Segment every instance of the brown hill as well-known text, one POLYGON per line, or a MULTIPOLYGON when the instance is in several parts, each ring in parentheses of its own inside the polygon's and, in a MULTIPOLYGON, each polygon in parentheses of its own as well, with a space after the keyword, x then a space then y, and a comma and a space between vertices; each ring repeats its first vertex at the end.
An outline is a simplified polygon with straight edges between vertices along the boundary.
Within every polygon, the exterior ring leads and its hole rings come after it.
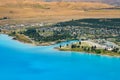
POLYGON ((9 18, 6 20, 0 20, 1 23, 0 24, 8 23, 25 22, 38 22, 42 21, 49 22, 56 22, 65 20, 74 19, 82 18, 93 17, 119 17, 119 15, 120 13, 118 9, 114 14, 112 10, 100 10, 102 9, 109 8, 113 7, 113 6, 106 4, 94 2, 45 2, 30 0, 0 0, 0 18, 7 17, 9 18))
POLYGON ((117 6, 120 6, 120 0, 43 0, 46 1, 50 2, 55 1, 66 1, 71 2, 69 1, 74 2, 99 2, 109 4, 117 6))

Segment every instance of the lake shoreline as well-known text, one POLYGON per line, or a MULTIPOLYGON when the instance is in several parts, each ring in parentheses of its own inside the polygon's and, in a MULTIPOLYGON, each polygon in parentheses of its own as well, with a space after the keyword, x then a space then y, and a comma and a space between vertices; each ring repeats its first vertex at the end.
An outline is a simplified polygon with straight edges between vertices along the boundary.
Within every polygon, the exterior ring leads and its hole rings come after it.
MULTIPOLYGON (((119 56, 117 55, 113 55, 103 54, 91 53, 83 51, 77 51, 70 49, 66 50, 68 49, 63 49, 56 47, 52 48, 60 51, 68 51, 77 52, 89 54, 94 55, 104 56, 111 57, 116 57, 120 58, 120 54, 119 56)), ((11 37, 12 40, 15 40, 20 42, 24 44, 29 44, 33 46, 49 46, 54 45, 58 43, 56 42, 51 42, 51 45, 49 42, 47 43, 35 44, 37 43, 29 43, 18 40, 19 39, 14 39, 14 36, 10 36, 11 35, 5 34, 7 35, 10 37, 11 37), (53 43, 54 43, 55 44, 53 44, 53 43)), ((64 42, 66 41, 62 41, 60 42, 64 42)))
POLYGON ((63 49, 65 50, 57 48, 56 48, 53 48, 60 51, 63 51, 70 52, 68 51, 73 52, 78 52, 82 54, 86 54, 93 55, 103 56, 110 57, 120 58, 120 56, 111 55, 101 54, 91 53, 83 51, 79 51, 67 50, 63 49))
POLYGON ((69 44, 63 45, 65 46, 59 45, 59 47, 56 47, 54 48, 60 51, 69 51, 80 52, 84 53, 84 52, 89 54, 102 55, 109 56, 120 57, 120 51, 118 50, 117 52, 113 50, 117 49, 116 48, 112 50, 108 50, 105 46, 106 45, 101 45, 97 43, 93 42, 89 40, 87 41, 81 41, 77 43, 69 44))
MULTIPOLYGON (((21 40, 21 39, 16 37, 16 35, 11 35, 3 33, 1 33, 7 35, 13 39, 11 40, 15 40, 21 42, 25 44, 29 44, 35 46, 48 46, 56 44, 58 42, 45 42, 39 43, 32 40, 30 41, 32 42, 27 42, 23 40, 21 40)), ((29 37, 27 36, 26 36, 27 38, 29 37)))

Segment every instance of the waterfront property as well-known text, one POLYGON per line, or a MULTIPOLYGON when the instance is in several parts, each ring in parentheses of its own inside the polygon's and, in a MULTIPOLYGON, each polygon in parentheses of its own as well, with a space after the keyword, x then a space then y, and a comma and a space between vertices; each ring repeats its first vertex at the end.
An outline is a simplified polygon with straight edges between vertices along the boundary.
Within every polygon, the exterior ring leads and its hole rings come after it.
POLYGON ((82 41, 76 42, 71 44, 61 45, 58 47, 55 48, 62 51, 71 51, 84 52, 92 54, 106 55, 111 56, 120 56, 120 47, 114 44, 113 46, 112 42, 110 46, 110 43, 109 45, 107 41, 101 44, 93 42, 92 40, 88 40, 86 41, 82 41))

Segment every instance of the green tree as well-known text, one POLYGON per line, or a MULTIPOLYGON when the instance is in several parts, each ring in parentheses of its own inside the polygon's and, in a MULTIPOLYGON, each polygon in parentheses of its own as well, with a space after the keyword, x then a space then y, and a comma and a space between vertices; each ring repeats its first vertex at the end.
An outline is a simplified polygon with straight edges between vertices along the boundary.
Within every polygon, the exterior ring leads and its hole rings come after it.
POLYGON ((76 46, 77 45, 73 44, 72 43, 71 48, 76 48, 76 46))
POLYGON ((119 50, 119 48, 114 48, 112 51, 117 53, 119 50))
POLYGON ((59 47, 61 48, 63 46, 60 45, 59 47))
POLYGON ((101 50, 98 49, 94 51, 98 54, 101 54, 101 50))
POLYGON ((80 46, 81 45, 81 41, 79 41, 80 46))

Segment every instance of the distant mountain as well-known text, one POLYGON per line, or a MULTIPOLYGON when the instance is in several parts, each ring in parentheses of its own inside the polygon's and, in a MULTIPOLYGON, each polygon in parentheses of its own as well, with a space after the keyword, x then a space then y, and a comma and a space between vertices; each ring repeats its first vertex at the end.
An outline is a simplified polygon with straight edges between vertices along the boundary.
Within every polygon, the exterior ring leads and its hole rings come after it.
POLYGON ((55 1, 71 1, 80 2, 78 1, 87 2, 100 2, 110 4, 117 6, 120 6, 120 0, 43 0, 48 2, 55 1))

